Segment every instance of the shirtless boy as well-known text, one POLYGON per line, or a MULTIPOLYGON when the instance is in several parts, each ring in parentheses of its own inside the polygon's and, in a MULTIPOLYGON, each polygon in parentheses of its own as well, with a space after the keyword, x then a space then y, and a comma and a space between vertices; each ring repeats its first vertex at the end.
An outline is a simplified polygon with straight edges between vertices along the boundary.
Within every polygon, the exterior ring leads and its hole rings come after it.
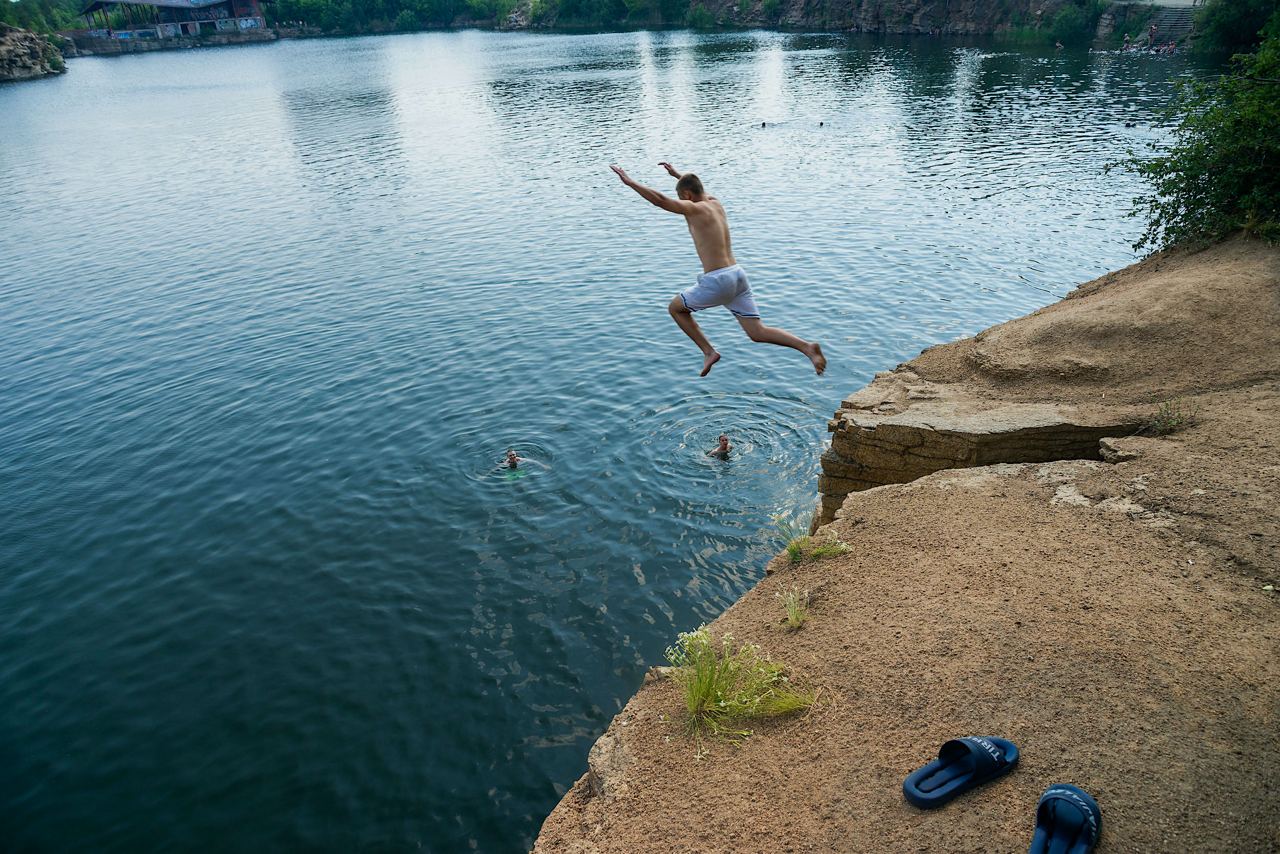
POLYGON ((818 343, 805 341, 782 329, 765 326, 761 319, 745 274, 732 255, 726 214, 720 202, 714 197, 707 195, 699 178, 691 173, 680 173, 668 162, 659 163, 677 182, 675 199, 632 180, 623 169, 615 165, 610 167, 626 185, 655 206, 684 216, 704 271, 695 285, 676 296, 669 305, 669 311, 675 321, 704 353, 704 363, 700 376, 706 376, 720 356, 703 334, 692 313, 713 306, 723 305, 729 309, 752 341, 791 347, 809 358, 818 374, 825 372, 826 360, 818 343))

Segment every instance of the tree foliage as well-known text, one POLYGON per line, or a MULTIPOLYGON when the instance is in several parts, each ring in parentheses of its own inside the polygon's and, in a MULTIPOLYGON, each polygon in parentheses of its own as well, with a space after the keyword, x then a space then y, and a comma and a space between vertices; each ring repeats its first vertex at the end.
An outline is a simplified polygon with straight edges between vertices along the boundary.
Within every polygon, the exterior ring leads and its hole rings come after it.
MULTIPOLYGON (((1107 5, 1105 0, 1072 0, 1058 9, 1052 16, 1042 21, 1039 17, 1029 18, 1019 12, 1004 8, 1011 26, 996 33, 1001 40, 1027 44, 1052 44, 1057 41, 1065 45, 1083 45, 1093 40, 1099 20, 1107 5)), ((1001 7, 1008 6, 1002 2, 1001 7)))
POLYGON ((1133 215, 1147 217, 1147 229, 1135 247, 1163 248, 1176 245, 1201 245, 1241 229, 1274 241, 1280 238, 1280 16, 1264 29, 1264 39, 1255 52, 1234 57, 1231 73, 1214 80, 1186 83, 1170 111, 1173 133, 1171 144, 1147 157, 1133 157, 1127 165, 1147 180, 1150 190, 1136 200, 1133 215))
POLYGON ((1086 1, 1063 6, 1055 15, 1050 27, 1050 37, 1055 41, 1068 45, 1086 44, 1094 38, 1099 19, 1104 11, 1105 5, 1101 0, 1084 0, 1086 1))
POLYGON ((77 0, 21 0, 15 3, 8 0, 0 0, 0 23, 5 23, 43 34, 50 34, 60 29, 70 29, 83 26, 83 21, 78 17, 82 6, 77 0))
POLYGON ((1269 21, 1280 15, 1280 0, 1210 0, 1197 15, 1196 24, 1197 37, 1194 44, 1197 51, 1227 55, 1252 51, 1256 49, 1261 39, 1261 32, 1269 21))

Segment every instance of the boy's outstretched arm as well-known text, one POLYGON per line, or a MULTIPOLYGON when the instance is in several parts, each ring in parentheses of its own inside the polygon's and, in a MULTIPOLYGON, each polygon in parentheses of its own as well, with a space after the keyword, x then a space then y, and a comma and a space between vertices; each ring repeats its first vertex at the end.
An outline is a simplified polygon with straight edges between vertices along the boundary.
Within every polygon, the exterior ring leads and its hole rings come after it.
POLYGON ((682 173, 675 169, 675 168, 670 162, 659 162, 659 165, 663 167, 670 175, 678 180, 682 177, 682 173))
POLYGON ((615 165, 610 165, 611 170, 617 174, 625 185, 629 187, 642 197, 654 205, 670 212, 687 215, 695 210, 695 203, 677 199, 673 199, 660 192, 639 183, 630 178, 624 170, 615 165))

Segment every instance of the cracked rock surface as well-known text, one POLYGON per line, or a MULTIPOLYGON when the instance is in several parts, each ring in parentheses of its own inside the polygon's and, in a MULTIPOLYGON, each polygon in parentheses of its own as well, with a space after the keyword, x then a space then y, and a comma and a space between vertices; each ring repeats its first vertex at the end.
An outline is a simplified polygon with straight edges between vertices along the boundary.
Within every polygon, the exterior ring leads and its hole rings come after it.
POLYGON ((996 463, 1105 458, 1100 439, 1133 436, 1160 402, 1178 398, 1190 411, 1201 394, 1276 378, 1280 331, 1276 323, 1275 260, 1247 241, 1234 240, 1200 253, 1160 256, 1081 286, 1063 301, 958 342, 931 348, 893 371, 878 373, 871 384, 846 399, 828 425, 833 442, 822 458, 818 523, 830 522, 849 492, 908 481, 938 470, 996 463))

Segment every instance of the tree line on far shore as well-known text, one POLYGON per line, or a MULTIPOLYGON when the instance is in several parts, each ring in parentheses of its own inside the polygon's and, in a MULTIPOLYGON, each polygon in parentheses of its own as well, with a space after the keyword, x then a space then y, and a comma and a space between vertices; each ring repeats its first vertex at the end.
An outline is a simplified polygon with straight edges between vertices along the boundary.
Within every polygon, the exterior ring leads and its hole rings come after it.
MULTIPOLYGON (((606 28, 681 26, 712 29, 731 26, 723 1, 711 5, 720 8, 719 18, 707 5, 708 0, 401 0, 399 0, 274 0, 263 5, 270 23, 299 22, 324 33, 347 34, 417 30, 458 26, 492 26, 504 23, 513 11, 520 10, 531 24, 573 28, 606 28)), ((1199 11, 1197 49, 1226 55, 1250 50, 1258 44, 1258 33, 1280 6, 1280 0, 1211 0, 1199 11)), ((1050 19, 1034 25, 1011 17, 1013 27, 1005 37, 1028 42, 1087 44, 1106 5, 1105 0, 1071 0, 1050 19)), ((46 34, 85 26, 79 14, 88 0, 0 0, 0 21, 46 34)), ((736 0, 736 19, 761 24, 778 23, 783 10, 782 0, 736 0)), ((120 28, 128 26, 123 15, 116 12, 120 28)), ((1010 0, 988 0, 1002 7, 1010 0)), ((831 20, 831 28, 839 28, 839 21, 831 20)))
POLYGON ((0 0, 0 22, 46 35, 59 31, 84 27, 84 21, 78 14, 86 3, 72 2, 68 0, 19 0, 15 2, 8 0, 0 0))

